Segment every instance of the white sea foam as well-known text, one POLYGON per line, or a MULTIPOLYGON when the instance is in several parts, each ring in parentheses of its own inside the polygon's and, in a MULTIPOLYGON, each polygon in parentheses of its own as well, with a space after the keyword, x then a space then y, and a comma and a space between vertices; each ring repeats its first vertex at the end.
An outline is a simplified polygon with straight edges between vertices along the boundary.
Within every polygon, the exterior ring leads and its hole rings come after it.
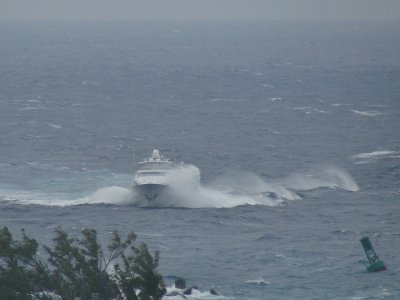
POLYGON ((386 150, 379 150, 368 153, 362 153, 355 155, 352 156, 353 159, 366 159, 377 158, 394 154, 398 154, 397 153, 396 151, 386 150))
POLYGON ((215 208, 232 207, 243 205, 257 205, 276 206, 286 200, 292 200, 300 198, 297 194, 278 184, 268 184, 256 175, 249 173, 238 174, 236 177, 225 177, 225 181, 218 186, 205 186, 200 183, 200 172, 197 167, 190 165, 182 165, 172 172, 168 178, 168 192, 159 197, 155 203, 139 203, 139 198, 133 193, 132 189, 116 186, 104 187, 95 192, 91 195, 73 199, 69 199, 68 195, 63 195, 40 193, 30 193, 27 191, 9 192, 2 195, 9 195, 2 200, 15 202, 21 204, 28 204, 52 206, 66 206, 86 204, 109 204, 120 205, 131 204, 141 206, 174 207, 200 208, 209 207, 215 208))
POLYGON ((388 113, 384 113, 377 111, 365 111, 353 110, 349 110, 352 112, 356 114, 362 115, 365 116, 375 116, 384 115, 388 113))
POLYGON ((62 127, 63 126, 51 123, 47 123, 48 125, 49 126, 56 129, 61 129, 62 127))
POLYGON ((334 103, 330 105, 334 107, 347 106, 351 106, 351 104, 347 103, 334 103))
POLYGON ((314 112, 325 114, 328 114, 328 112, 324 111, 325 110, 313 109, 314 112))
POLYGON ((223 176, 215 180, 213 184, 207 186, 200 183, 200 172, 198 168, 192 165, 181 165, 168 176, 168 191, 151 204, 138 202, 139 197, 134 194, 132 189, 119 186, 110 186, 102 188, 91 194, 73 199, 66 194, 47 193, 43 190, 39 193, 30 193, 26 191, 11 192, 3 193, 2 200, 23 204, 31 204, 53 206, 66 206, 88 204, 103 204, 149 206, 164 207, 209 208, 226 208, 244 205, 254 205, 277 206, 286 201, 302 199, 296 190, 306 190, 324 187, 339 188, 357 192, 358 186, 347 172, 333 167, 302 173, 294 174, 280 181, 269 182, 250 172, 244 172, 223 176))
POLYGON ((250 172, 244 172, 223 176, 215 180, 213 184, 209 186, 205 186, 200 183, 200 172, 197 167, 190 165, 185 165, 172 172, 169 178, 169 185, 171 188, 169 195, 157 203, 158 206, 186 207, 190 208, 213 207, 218 208, 229 207, 233 207, 241 205, 254 205, 277 206, 283 203, 281 202, 301 199, 301 196, 295 190, 309 190, 323 187, 338 188, 351 191, 358 191, 359 187, 349 174, 345 171, 335 167, 327 167, 323 169, 313 170, 306 174, 302 173, 294 174, 282 180, 273 182, 267 182, 260 177, 250 172))
POLYGON ((358 191, 359 189, 358 185, 353 179, 346 171, 336 167, 330 166, 319 169, 315 169, 305 173, 300 173, 294 174, 283 180, 283 184, 287 187, 297 190, 309 190, 313 189, 326 187, 331 188, 339 188, 344 190, 353 191, 358 191))
POLYGON ((259 279, 249 280, 245 281, 246 284, 262 285, 269 285, 270 283, 271 282, 264 280, 266 279, 260 278, 259 279))
POLYGON ((196 208, 207 207, 215 207, 219 208, 226 207, 232 207, 242 205, 255 205, 257 204, 272 205, 278 204, 269 200, 271 199, 258 199, 246 194, 235 194, 212 187, 206 187, 200 183, 200 172, 197 167, 190 165, 186 165, 178 168, 169 175, 168 182, 170 189, 168 195, 157 204, 164 206, 170 206, 196 208))
POLYGON ((326 112, 326 111, 311 107, 295 107, 291 109, 294 110, 304 111, 304 113, 309 114, 314 113, 329 114, 329 112, 326 112))
POLYGON ((308 106, 306 107, 297 107, 291 108, 294 110, 310 110, 314 108, 309 106, 308 106))
POLYGON ((90 204, 102 203, 105 204, 112 204, 123 205, 131 203, 133 196, 133 194, 131 190, 123 187, 115 186, 110 186, 112 187, 107 187, 100 189, 90 196, 87 203, 90 204))
POLYGON ((215 98, 207 100, 210 102, 234 102, 243 101, 243 99, 237 99, 221 98, 215 98))
POLYGON ((276 88, 274 86, 266 83, 263 83, 262 86, 272 88, 276 88))
POLYGON ((132 203, 132 192, 128 189, 116 186, 111 186, 109 187, 101 188, 91 195, 79 198, 71 199, 67 197, 54 194, 36 193, 27 191, 7 190, 1 190, 3 197, 3 201, 11 202, 26 205, 34 205, 57 206, 61 207, 85 204, 106 204, 123 205, 132 203))
POLYGON ((177 289, 174 285, 166 288, 167 290, 167 295, 171 293, 177 292, 180 293, 174 296, 165 296, 161 299, 164 300, 180 300, 184 299, 201 300, 206 300, 211 299, 209 300, 220 299, 233 299, 228 297, 220 295, 214 295, 212 294, 208 291, 201 291, 196 289, 192 289, 192 291, 191 295, 186 295, 182 296, 184 291, 183 289, 177 289))

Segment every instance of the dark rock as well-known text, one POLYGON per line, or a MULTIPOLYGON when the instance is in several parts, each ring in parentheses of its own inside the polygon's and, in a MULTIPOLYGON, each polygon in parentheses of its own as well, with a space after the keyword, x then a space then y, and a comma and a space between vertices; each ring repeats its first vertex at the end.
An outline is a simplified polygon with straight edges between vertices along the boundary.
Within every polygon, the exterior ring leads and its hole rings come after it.
POLYGON ((179 278, 175 280, 175 287, 179 289, 185 289, 186 287, 186 283, 184 279, 183 278, 179 278))
POLYGON ((210 290, 210 294, 215 295, 219 296, 217 295, 219 295, 212 287, 210 290))
POLYGON ((183 294, 187 295, 191 295, 192 293, 193 288, 194 290, 198 290, 200 289, 196 286, 191 286, 193 287, 188 288, 183 291, 183 294))

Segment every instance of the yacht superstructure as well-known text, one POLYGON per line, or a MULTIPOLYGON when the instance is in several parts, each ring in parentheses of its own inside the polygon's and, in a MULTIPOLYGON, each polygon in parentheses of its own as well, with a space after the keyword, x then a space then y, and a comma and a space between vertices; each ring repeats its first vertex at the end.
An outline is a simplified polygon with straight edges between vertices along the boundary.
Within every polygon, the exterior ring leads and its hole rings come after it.
POLYGON ((134 183, 133 188, 138 195, 142 197, 149 202, 153 202, 157 198, 163 193, 165 192, 168 187, 168 174, 170 174, 175 165, 173 162, 168 159, 161 156, 159 150, 154 149, 151 157, 139 163, 139 167, 134 177, 134 183))

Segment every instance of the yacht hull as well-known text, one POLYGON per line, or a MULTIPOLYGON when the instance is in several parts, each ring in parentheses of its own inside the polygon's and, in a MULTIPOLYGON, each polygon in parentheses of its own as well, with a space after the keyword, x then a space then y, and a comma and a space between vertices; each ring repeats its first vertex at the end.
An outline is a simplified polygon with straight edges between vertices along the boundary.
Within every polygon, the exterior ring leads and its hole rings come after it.
POLYGON ((139 198, 146 201, 150 203, 156 201, 156 199, 160 198, 162 194, 166 192, 168 186, 161 184, 147 183, 149 184, 144 184, 136 185, 134 186, 134 190, 139 198))

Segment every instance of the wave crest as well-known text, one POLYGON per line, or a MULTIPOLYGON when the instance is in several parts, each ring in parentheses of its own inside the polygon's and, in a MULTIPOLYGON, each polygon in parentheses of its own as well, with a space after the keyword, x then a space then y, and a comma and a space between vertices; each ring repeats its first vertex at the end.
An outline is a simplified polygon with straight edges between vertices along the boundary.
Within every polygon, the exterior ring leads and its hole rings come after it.
POLYGON ((139 203, 137 195, 135 195, 132 189, 119 186, 112 186, 101 188, 91 195, 73 199, 64 194, 59 197, 55 193, 46 194, 46 190, 39 193, 31 193, 27 191, 10 193, 1 197, 3 201, 21 204, 27 204, 57 206, 66 206, 88 204, 99 204, 128 205, 160 207, 205 208, 227 208, 246 205, 280 206, 283 202, 301 199, 298 191, 310 190, 320 188, 338 188, 351 191, 358 191, 359 189, 356 183, 346 171, 331 167, 320 170, 294 174, 284 179, 273 182, 267 182, 262 178, 250 172, 243 172, 222 176, 209 185, 201 184, 200 170, 192 165, 182 165, 168 175, 168 190, 153 203, 139 203))

